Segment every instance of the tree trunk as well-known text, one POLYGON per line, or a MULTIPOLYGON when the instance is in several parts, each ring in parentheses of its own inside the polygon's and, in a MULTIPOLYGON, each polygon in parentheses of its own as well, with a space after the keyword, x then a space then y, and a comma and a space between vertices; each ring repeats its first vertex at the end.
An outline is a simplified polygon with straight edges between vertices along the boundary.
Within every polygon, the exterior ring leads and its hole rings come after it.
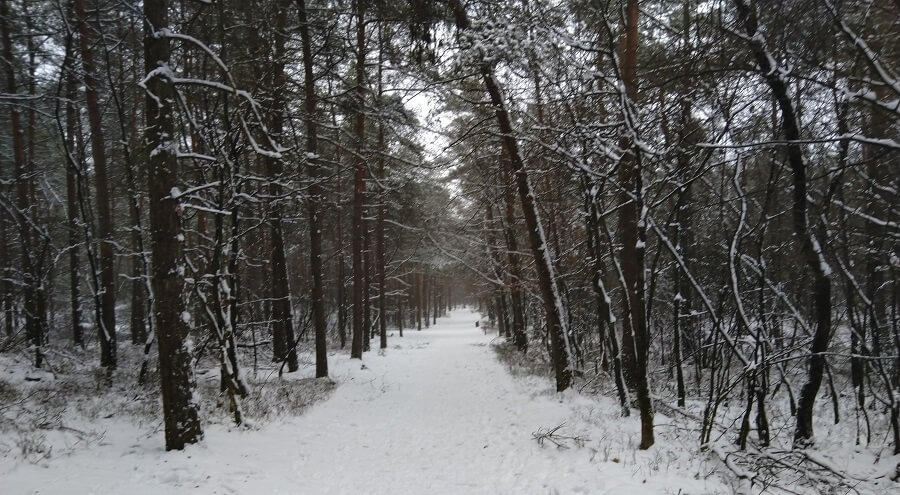
MULTIPOLYGON (((33 342, 36 346, 35 351, 36 361, 43 359, 42 348, 47 342, 49 334, 48 315, 48 306, 51 300, 48 296, 48 287, 52 286, 52 268, 45 268, 47 259, 47 249, 50 241, 42 231, 37 237, 41 240, 32 246, 33 251, 30 256, 32 265, 31 271, 35 285, 33 342)), ((37 183, 35 179, 38 175, 35 160, 36 132, 36 113, 34 105, 28 105, 28 112, 26 158, 28 179, 28 199, 31 221, 37 231, 43 230, 41 226, 45 221, 41 219, 41 208, 36 197, 37 183)), ((26 47, 28 55, 28 92, 32 95, 37 94, 36 73, 37 67, 35 59, 36 53, 34 38, 31 34, 35 32, 33 16, 28 12, 28 2, 22 4, 27 36, 26 47)))
MULTIPOLYGON (((831 336, 831 293, 830 268, 825 259, 821 244, 809 225, 807 215, 807 199, 808 189, 806 164, 802 154, 801 145, 794 143, 785 146, 792 177, 792 219, 799 255, 813 275, 812 294, 815 327, 809 355, 807 380, 804 384, 799 395, 794 436, 794 447, 808 446, 813 441, 813 412, 815 399, 822 382, 825 365, 825 353, 828 349, 831 336)), ((762 39, 758 36, 756 12, 741 0, 735 0, 739 16, 747 33, 750 51, 777 103, 781 114, 782 131, 786 140, 793 142, 800 140, 800 129, 794 106, 788 91, 788 86, 772 63, 762 39)))
MULTIPOLYGON (((635 129, 631 128, 621 139, 620 148, 626 151, 619 162, 619 180, 623 190, 620 196, 619 223, 618 227, 621 241, 621 257, 624 282, 623 312, 626 316, 623 322, 623 332, 624 360, 627 382, 635 389, 641 418, 641 434, 640 449, 648 449, 654 442, 652 401, 650 396, 648 379, 649 337, 646 319, 644 260, 646 236, 642 224, 643 193, 642 174, 639 150, 630 137, 635 129)), ((620 36, 621 75, 626 94, 625 113, 630 113, 629 108, 637 98, 638 0, 628 0, 626 7, 626 22, 624 31, 620 36)), ((625 125, 634 126, 627 117, 625 125)))
POLYGON ((597 197, 600 192, 598 186, 590 186, 588 179, 584 177, 586 220, 586 234, 588 247, 591 254, 593 271, 592 284, 594 290, 598 313, 598 330, 600 345, 608 344, 610 356, 613 366, 613 375, 623 416, 630 416, 628 391, 624 378, 621 351, 616 333, 616 319, 612 312, 612 302, 604 281, 606 270, 602 260, 602 240, 600 232, 600 224, 604 220, 600 218, 597 197))
MULTIPOLYGON (((680 193, 676 202, 674 216, 675 221, 672 237, 675 246, 686 265, 693 248, 692 230, 688 208, 692 202, 692 185, 689 175, 690 162, 686 149, 689 144, 694 144, 698 138, 692 125, 692 106, 689 96, 689 82, 687 77, 679 88, 681 101, 680 121, 678 138, 680 148, 676 161, 680 193)), ((676 293, 673 302, 673 364, 676 375, 676 389, 677 403, 679 407, 685 407, 686 393, 683 368, 684 354, 684 322, 691 321, 691 287, 680 269, 674 270, 673 283, 676 293)), ((684 0, 682 7, 682 49, 685 56, 690 56, 691 52, 690 34, 691 30, 691 0, 684 0)))
MULTIPOLYGON (((149 266, 145 250, 144 230, 141 217, 142 202, 138 185, 138 178, 139 170, 130 159, 126 169, 130 200, 129 207, 131 230, 132 267, 131 296, 131 321, 130 321, 132 344, 144 344, 153 325, 148 319, 148 309, 151 305, 148 276, 149 266)), ((129 123, 131 133, 129 150, 132 154, 139 146, 137 135, 137 109, 138 101, 136 97, 130 116, 129 123)))
POLYGON ((116 319, 115 314, 116 284, 113 221, 110 203, 111 197, 107 169, 105 144, 99 99, 98 82, 92 49, 93 37, 86 15, 85 0, 75 0, 75 11, 78 21, 81 55, 84 78, 86 105, 91 135, 91 147, 95 179, 98 231, 101 304, 98 323, 101 347, 101 365, 111 370, 115 368, 117 363, 116 346, 116 319))
MULTIPOLYGON (((364 328, 363 337, 363 351, 367 353, 370 349, 372 334, 371 277, 372 267, 371 238, 371 233, 368 220, 369 214, 368 206, 365 206, 363 216, 363 324, 364 328)), ((368 201, 369 195, 366 193, 362 198, 365 205, 368 201)))
MULTIPOLYGON (((386 211, 385 200, 386 193, 384 188, 386 153, 384 123, 379 121, 378 136, 378 171, 379 187, 376 224, 376 279, 378 287, 379 339, 379 349, 387 349, 386 279, 385 252, 385 215, 386 211)), ((383 89, 382 71, 383 59, 384 38, 381 25, 379 25, 379 54, 378 77, 378 94, 379 104, 381 104, 383 89)))
POLYGON ((403 296, 399 295, 395 296, 396 304, 397 318, 396 318, 398 329, 399 335, 402 339, 404 329, 403 296))
POLYGON ((365 193, 366 160, 363 154, 365 146, 365 60, 366 56, 365 45, 365 0, 356 0, 355 10, 356 18, 356 115, 355 128, 357 152, 355 160, 354 188, 352 222, 352 259, 353 281, 353 310, 351 358, 362 359, 364 322, 363 319, 363 292, 364 288, 363 257, 363 205, 365 193))
MULTIPOLYGON (((289 373, 297 371, 298 363, 294 333, 288 270, 284 242, 284 236, 280 201, 283 194, 280 183, 284 171, 281 157, 265 157, 269 178, 268 186, 270 196, 269 213, 272 265, 271 273, 273 342, 274 358, 276 362, 286 361, 289 373)), ((270 132, 276 139, 282 137, 284 124, 284 109, 286 105, 283 94, 286 89, 286 78, 284 73, 285 55, 285 38, 283 34, 286 21, 285 8, 286 0, 279 0, 279 12, 276 16, 274 58, 271 68, 272 72, 272 94, 270 132)), ((254 35, 252 43, 258 40, 254 35)))
MULTIPOLYGON (((126 117, 124 102, 120 97, 119 86, 113 75, 109 45, 103 42, 103 53, 107 69, 105 73, 111 99, 116 111, 128 194, 131 250, 131 298, 130 331, 132 344, 145 344, 148 336, 148 331, 152 331, 152 323, 148 318, 148 309, 151 302, 148 274, 150 264, 144 248, 144 233, 141 217, 141 203, 136 175, 139 169, 135 162, 134 150, 138 148, 138 139, 137 122, 139 95, 137 90, 133 91, 134 98, 130 107, 130 115, 126 117)), ((136 59, 131 68, 136 81, 141 78, 136 59)), ((103 24, 98 22, 97 26, 100 39, 105 38, 103 24)), ((124 79, 125 74, 123 58, 119 56, 121 74, 124 79)), ((139 58, 138 53, 131 53, 135 59, 139 58)))
POLYGON ((0 310, 3 314, 4 320, 3 326, 5 335, 9 338, 14 334, 14 321, 15 314, 13 306, 13 295, 12 284, 10 280, 12 263, 11 255, 7 239, 12 234, 11 227, 8 215, 3 215, 0 219, 0 271, 0 304, 0 310))
MULTIPOLYGON (((174 132, 173 108, 175 104, 174 88, 158 73, 146 80, 145 116, 146 120, 145 139, 148 156, 148 177, 150 198, 151 244, 153 267, 152 287, 156 303, 154 315, 158 332, 159 362, 166 444, 166 450, 182 450, 186 444, 197 443, 203 436, 193 392, 194 386, 186 309, 181 292, 184 285, 184 267, 182 263, 182 246, 178 239, 182 234, 180 218, 183 207, 172 193, 178 190, 178 166, 172 139, 174 132)), ((169 63, 169 40, 158 33, 168 27, 168 0, 144 0, 143 10, 145 18, 144 35, 145 69, 148 74, 169 63)))
MULTIPOLYGON (((337 254, 337 285, 336 289, 337 307, 338 331, 341 349, 345 349, 346 343, 346 280, 345 265, 343 245, 343 217, 338 207, 337 222, 337 242, 339 246, 337 254)), ((340 184, 340 179, 337 183, 340 184)))
POLYGON ((335 243, 337 247, 336 264, 337 279, 336 288, 338 331, 341 349, 345 349, 347 337, 346 332, 346 275, 344 249, 344 218, 342 206, 342 192, 343 186, 341 156, 341 139, 342 133, 337 123, 336 112, 332 103, 331 110, 331 122, 334 129, 334 142, 336 146, 334 161, 337 169, 335 174, 336 180, 335 194, 336 216, 335 243))
MULTIPOLYGON (((41 302, 42 290, 41 276, 36 263, 38 251, 33 244, 32 231, 34 220, 29 211, 31 200, 31 177, 26 170, 27 162, 25 138, 19 111, 16 106, 10 106, 10 128, 12 135, 14 170, 16 189, 15 219, 19 227, 21 242, 21 255, 23 274, 24 309, 26 322, 26 336, 34 351, 34 364, 36 368, 42 367, 43 361, 42 349, 44 338, 43 332, 44 328, 41 302)), ((2 37, 6 82, 6 90, 8 94, 16 94, 18 89, 15 74, 15 70, 9 21, 11 17, 8 5, 6 0, 0 0, 0 33, 2 37)))
POLYGON ((326 331, 327 333, 324 299, 321 222, 319 216, 318 205, 324 198, 324 192, 320 182, 318 155, 318 142, 316 116, 317 112, 317 99, 313 69, 312 50, 306 9, 304 0, 295 0, 299 14, 299 24, 302 46, 304 73, 305 105, 305 122, 307 133, 306 149, 307 155, 307 168, 310 179, 309 195, 307 201, 310 235, 310 268, 313 281, 312 294, 312 308, 315 337, 316 377, 328 377, 326 331))
POLYGON ((422 305, 424 296, 423 281, 423 276, 422 272, 417 272, 413 274, 413 288, 415 296, 416 312, 415 316, 416 320, 417 330, 422 331, 422 320, 423 310, 422 305))
POLYGON ((66 62, 63 67, 66 72, 66 152, 69 156, 66 169, 66 209, 68 232, 69 256, 69 282, 70 308, 73 343, 78 346, 84 348, 84 333, 82 325, 82 314, 80 290, 79 256, 77 246, 79 240, 77 185, 77 171, 74 167, 82 168, 76 152, 77 112, 75 101, 77 94, 77 81, 74 69, 74 52, 73 39, 68 39, 66 50, 66 62))
POLYGON ((431 290, 431 278, 426 271, 422 273, 422 302, 423 321, 425 328, 429 328, 431 324, 430 322, 431 290))
MULTIPOLYGON (((501 259, 494 231, 495 227, 493 212, 494 206, 486 194, 485 201, 485 226, 487 233, 487 250, 490 258, 494 276, 498 282, 502 283, 503 279, 503 272, 501 259)), ((508 338, 512 338, 512 333, 508 327, 508 312, 504 290, 504 286, 498 284, 493 291, 496 311, 494 313, 497 317, 499 335, 508 338)))
POLYGON ((522 291, 523 285, 518 253, 518 246, 515 228, 515 209, 512 180, 509 176, 508 170, 505 166, 500 175, 504 178, 503 190, 505 221, 504 230, 509 271, 511 276, 510 285, 510 309, 512 316, 510 333, 517 349, 524 354, 529 346, 524 321, 524 307, 522 299, 522 291))
POLYGON ((437 276, 432 276, 432 291, 433 295, 432 314, 432 324, 436 325, 436 322, 438 315, 440 303, 440 298, 441 288, 437 280, 437 276))

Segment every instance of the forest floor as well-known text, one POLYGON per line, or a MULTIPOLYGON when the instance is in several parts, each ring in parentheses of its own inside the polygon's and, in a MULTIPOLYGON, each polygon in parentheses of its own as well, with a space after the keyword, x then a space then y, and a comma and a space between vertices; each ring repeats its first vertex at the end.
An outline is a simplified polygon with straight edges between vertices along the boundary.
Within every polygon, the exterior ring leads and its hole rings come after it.
MULTIPOLYGON (((51 436, 49 431, 13 432, 0 428, 0 493, 6 494, 259 494, 359 494, 569 494, 693 494, 732 493, 737 487, 719 475, 721 463, 698 451, 694 432, 679 426, 677 419, 657 413, 657 445, 644 452, 636 449, 639 434, 637 417, 622 418, 611 394, 556 393, 550 378, 522 371, 507 358, 498 361, 496 334, 474 326, 479 314, 460 308, 423 331, 407 330, 402 339, 393 331, 386 352, 371 351, 362 362, 348 359, 344 351, 330 355, 331 378, 337 385, 328 398, 308 383, 323 383, 294 376, 285 380, 306 384, 292 392, 278 392, 267 399, 278 402, 278 393, 317 394, 303 412, 273 415, 241 429, 229 425, 228 420, 206 421, 204 441, 181 452, 165 452, 160 421, 151 413, 146 421, 134 421, 135 415, 117 414, 115 403, 108 413, 65 412, 51 436)), ((295 375, 311 374, 309 366, 295 375)))

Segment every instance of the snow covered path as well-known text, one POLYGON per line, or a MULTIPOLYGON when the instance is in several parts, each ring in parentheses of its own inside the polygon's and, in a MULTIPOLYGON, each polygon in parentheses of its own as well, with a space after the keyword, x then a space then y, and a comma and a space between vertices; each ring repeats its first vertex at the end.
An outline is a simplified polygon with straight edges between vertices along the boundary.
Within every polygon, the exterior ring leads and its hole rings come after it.
POLYGON ((565 487, 564 492, 598 492, 598 485, 574 473, 575 466, 566 466, 552 449, 539 448, 530 433, 540 427, 553 426, 566 418, 567 409, 554 400, 535 400, 518 389, 487 345, 491 338, 474 326, 477 315, 461 309, 428 330, 406 332, 404 345, 389 348, 387 357, 374 356, 365 360, 367 369, 346 381, 326 406, 312 410, 306 419, 312 430, 325 430, 309 441, 303 470, 323 485, 326 493, 362 493, 372 491, 384 493, 548 493, 554 487, 565 487), (345 426, 340 432, 331 433, 336 417, 345 426))
POLYGON ((574 393, 557 396, 546 378, 513 378, 497 360, 489 344, 494 335, 486 335, 474 325, 478 315, 462 308, 424 331, 407 331, 402 339, 394 335, 384 356, 373 350, 360 361, 350 361, 343 353, 332 356, 332 377, 339 383, 333 395, 297 417, 265 425, 257 430, 234 430, 222 425, 208 425, 204 442, 183 452, 163 453, 162 432, 149 433, 131 425, 110 423, 104 443, 80 449, 38 465, 21 463, 11 467, 0 458, 0 493, 7 495, 31 493, 52 494, 86 493, 135 495, 164 493, 271 494, 416 494, 679 493, 708 493, 722 487, 711 480, 697 480, 682 470, 666 468, 665 451, 635 454, 634 449, 611 437, 628 438, 637 427, 635 419, 621 419, 598 402, 574 393), (569 434, 583 434, 591 440, 582 448, 563 449, 538 444, 531 435, 534 430, 555 426, 566 421, 569 434))

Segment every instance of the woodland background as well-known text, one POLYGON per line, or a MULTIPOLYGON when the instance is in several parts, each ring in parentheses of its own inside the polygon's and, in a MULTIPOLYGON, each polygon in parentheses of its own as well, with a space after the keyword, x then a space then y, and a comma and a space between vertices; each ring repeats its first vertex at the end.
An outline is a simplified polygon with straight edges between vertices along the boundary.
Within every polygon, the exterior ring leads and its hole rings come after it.
MULTIPOLYGON (((317 377, 326 377, 328 349, 346 349, 357 359, 392 334, 427 326, 452 306, 473 303, 524 358, 551 372, 557 388, 616 397, 624 417, 636 411, 642 426, 640 449, 654 445, 654 411, 691 418, 697 445, 721 457, 736 476, 747 476, 718 443, 724 436, 743 466, 780 472, 821 471, 827 485, 846 483, 847 474, 815 457, 816 432, 824 427, 879 457, 900 453, 900 338, 898 190, 900 186, 900 4, 896 0, 672 1, 252 1, 0 0, 3 84, 0 105, 0 222, 0 354, 10 356, 4 365, 68 373, 93 373, 104 387, 161 387, 167 448, 178 449, 203 437, 199 406, 192 398, 193 367, 219 369, 223 409, 240 425, 243 399, 252 391, 243 369, 274 361, 279 373, 298 372, 308 352, 317 377)), ((8 403, 25 400, 0 378, 8 403)))

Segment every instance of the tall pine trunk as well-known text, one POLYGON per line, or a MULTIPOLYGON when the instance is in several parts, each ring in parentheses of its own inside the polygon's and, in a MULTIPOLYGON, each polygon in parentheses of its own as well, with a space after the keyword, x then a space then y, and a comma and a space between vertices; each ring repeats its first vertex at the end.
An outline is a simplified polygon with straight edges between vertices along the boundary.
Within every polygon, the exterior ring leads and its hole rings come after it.
MULTIPOLYGON (((376 282, 378 286, 378 302, 379 349, 387 349, 386 279, 385 252, 385 199, 386 193, 384 187, 386 152, 384 123, 380 121, 378 129, 377 149, 378 153, 378 178, 379 186, 376 224, 375 228, 376 232, 376 282)), ((381 24, 379 24, 379 55, 378 76, 378 101, 380 106, 383 90, 383 81, 382 74, 384 43, 385 42, 381 24)))
POLYGON ((116 346, 116 322, 115 311, 116 289, 115 258, 113 232, 113 221, 110 202, 111 198, 107 167, 106 152, 99 97, 99 90, 92 46, 94 37, 86 15, 85 0, 75 0, 75 12, 78 20, 80 47, 85 90, 85 99, 91 136, 91 150, 95 180, 97 215, 97 239, 99 243, 100 295, 100 307, 98 313, 98 320, 101 350, 101 365, 110 370, 114 369, 117 363, 116 346))
MULTIPOLYGON (((279 362, 286 361, 289 372, 295 372, 299 368, 294 334, 289 277, 285 247, 281 204, 283 192, 280 183, 284 171, 281 157, 267 156, 265 160, 268 174, 270 179, 268 185, 271 202, 269 206, 272 266, 271 271, 273 337, 274 361, 279 362)), ((276 17, 274 52, 274 58, 271 68, 272 73, 271 118, 269 130, 276 139, 281 139, 284 128, 284 112, 286 104, 283 94, 286 89, 286 77, 284 72, 285 58, 285 38, 283 34, 286 22, 284 7, 286 0, 279 0, 279 13, 276 17)))
POLYGON ((317 101, 309 26, 304 0, 295 0, 298 9, 304 71, 305 109, 307 168, 310 179, 309 195, 307 201, 310 235, 310 268, 313 281, 312 294, 312 305, 316 355, 316 377, 328 377, 326 330, 327 332, 324 298, 321 221, 319 217, 318 205, 324 198, 324 192, 320 182, 317 125, 316 121, 317 101))
POLYGON ((510 334, 517 349, 524 354, 527 350, 528 342, 524 319, 524 307, 522 299, 522 290, 524 286, 521 275, 515 226, 515 215, 514 192, 508 170, 505 166, 500 175, 504 178, 503 193, 505 218, 504 231, 509 272, 511 277, 510 290, 510 311, 512 315, 510 334))
POLYGON ((68 156, 66 171, 66 212, 68 232, 69 256, 69 293, 73 343, 77 346, 84 347, 84 333, 82 325, 82 313, 80 289, 79 251, 76 247, 79 239, 77 185, 77 172, 76 167, 81 168, 80 160, 76 149, 77 117, 77 108, 75 102, 77 95, 77 80, 74 68, 74 41, 71 37, 67 40, 65 69, 66 73, 66 121, 65 126, 66 152, 68 156))
MULTIPOLYGON (((645 248, 646 236, 643 226, 643 189, 640 151, 632 139, 635 123, 626 117, 626 125, 630 127, 621 139, 620 146, 625 151, 619 163, 619 179, 621 188, 618 229, 621 241, 621 260, 624 282, 623 312, 625 316, 623 323, 624 362, 627 383, 635 389, 641 418, 641 434, 640 449, 648 449, 654 442, 652 400, 650 396, 648 379, 649 337, 646 318, 645 287, 645 248)), ((621 79, 625 87, 623 106, 625 116, 631 114, 637 95, 638 0, 628 0, 626 7, 626 21, 624 31, 620 36, 621 79)))
MULTIPOLYGON (((43 348, 45 324, 42 304, 43 292, 42 276, 37 265, 38 254, 32 234, 35 223, 33 216, 30 212, 32 179, 26 168, 27 164, 25 134, 19 109, 13 105, 10 109, 10 130, 12 134, 14 173, 16 180, 16 211, 14 216, 19 228, 21 242, 21 258, 23 273, 24 308, 27 340, 33 346, 35 367, 40 368, 43 363, 43 348)), ((7 94, 16 94, 18 90, 16 78, 9 20, 11 16, 7 0, 1 0, 0 5, 0 36, 2 36, 2 50, 7 94)))
POLYGON ((351 358, 362 359, 364 333, 363 308, 364 275, 363 270, 363 212, 365 192, 366 160, 364 156, 366 123, 365 110, 365 42, 365 0, 356 0, 355 10, 356 20, 356 117, 354 130, 356 135, 357 145, 355 160, 354 187, 352 219, 352 242, 353 300, 351 358))
POLYGON ((148 178, 152 263, 152 287, 155 300, 155 326, 158 330, 159 363, 166 445, 167 450, 181 450, 188 444, 197 443, 202 437, 202 428, 199 420, 198 405, 194 400, 188 320, 182 290, 185 284, 181 241, 181 216, 183 208, 174 192, 178 191, 178 167, 175 145, 171 140, 175 130, 173 113, 175 104, 174 88, 157 69, 168 66, 170 58, 169 41, 162 33, 168 28, 168 0, 144 0, 143 10, 145 18, 144 39, 145 71, 154 75, 146 80, 145 116, 146 120, 145 139, 148 156, 148 178))

